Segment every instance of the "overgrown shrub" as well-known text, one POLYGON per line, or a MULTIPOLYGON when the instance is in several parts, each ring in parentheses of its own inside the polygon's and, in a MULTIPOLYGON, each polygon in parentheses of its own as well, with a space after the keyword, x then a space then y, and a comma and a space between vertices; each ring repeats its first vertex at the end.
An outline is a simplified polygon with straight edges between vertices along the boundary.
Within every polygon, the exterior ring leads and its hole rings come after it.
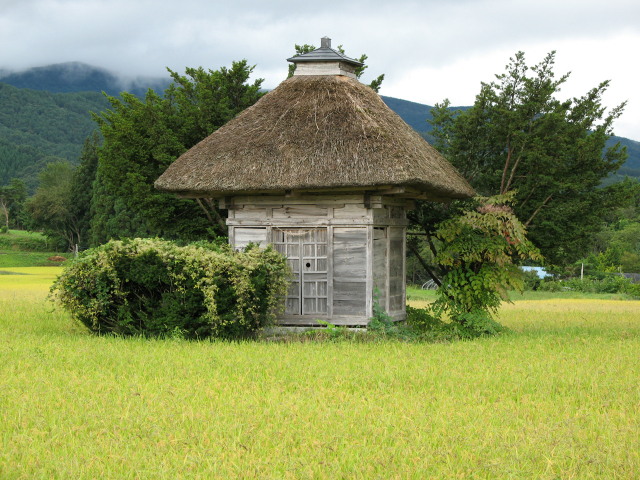
POLYGON ((557 292, 562 291, 564 286, 562 281, 558 281, 545 279, 540 284, 538 288, 539 291, 557 292))
POLYGON ((600 278, 590 276, 583 279, 577 278, 573 278, 561 281, 543 281, 540 285, 539 289, 543 291, 549 291, 553 292, 564 291, 575 291, 583 293, 625 293, 636 297, 640 292, 636 292, 636 286, 632 284, 630 280, 621 276, 609 274, 605 275, 600 278))
POLYGON ((113 241, 82 253, 66 267, 51 289, 53 299, 93 332, 123 335, 175 336, 177 331, 186 338, 204 338, 208 337, 241 338, 271 323, 287 291, 288 269, 285 258, 270 248, 264 249, 251 245, 242 252, 235 252, 227 245, 202 243, 180 247, 172 242, 155 239, 137 239, 128 241, 113 241))
POLYGON ((508 300, 507 289, 522 291, 524 286, 521 270, 513 264, 514 259, 540 261, 542 257, 536 247, 527 240, 525 227, 517 218, 509 204, 514 203, 514 191, 506 194, 486 198, 477 196, 474 200, 475 207, 464 210, 462 214, 439 223, 433 237, 440 245, 434 259, 442 279, 435 302, 428 307, 428 314, 442 320, 447 319, 463 338, 495 334, 502 329, 494 317, 503 301, 508 300))
POLYGON ((523 271, 522 275, 524 283, 524 289, 530 291, 535 291, 539 289, 542 280, 536 271, 523 271))
POLYGON ((414 329, 422 335, 426 335, 432 337, 438 337, 442 336, 446 324, 439 318, 433 315, 429 307, 423 308, 416 308, 406 304, 406 309, 407 317, 406 321, 407 325, 414 329))
POLYGON ((19 235, 8 230, 5 235, 0 236, 0 250, 13 250, 33 252, 51 252, 60 251, 56 246, 47 241, 46 237, 37 234, 19 235))
POLYGON ((458 311, 454 313, 456 320, 447 322, 443 320, 446 312, 436 302, 421 308, 416 308, 406 305, 407 318, 406 323, 422 340, 433 341, 447 341, 463 339, 472 339, 485 336, 492 336, 509 330, 497 322, 492 316, 481 310, 470 312, 458 311))

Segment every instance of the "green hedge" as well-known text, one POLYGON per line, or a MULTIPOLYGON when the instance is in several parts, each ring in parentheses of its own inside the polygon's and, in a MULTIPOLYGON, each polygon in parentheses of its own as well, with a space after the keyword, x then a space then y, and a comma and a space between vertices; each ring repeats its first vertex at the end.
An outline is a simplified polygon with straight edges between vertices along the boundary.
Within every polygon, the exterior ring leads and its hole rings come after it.
POLYGON ((242 338, 263 327, 271 324, 287 290, 289 272, 285 258, 270 248, 264 249, 251 245, 243 252, 235 252, 227 245, 202 243, 181 247, 172 242, 155 239, 137 239, 126 241, 112 241, 99 247, 85 251, 69 264, 51 288, 53 299, 93 332, 123 335, 168 336, 179 335, 186 338, 242 338))
POLYGON ((18 231, 19 233, 10 230, 6 233, 0 233, 0 250, 12 250, 36 252, 48 252, 55 250, 43 235, 18 231))
POLYGON ((582 280, 578 278, 559 281, 549 281, 545 280, 540 283, 538 289, 542 291, 549 291, 553 292, 564 291, 576 291, 584 293, 622 293, 630 295, 634 297, 640 297, 640 285, 631 283, 631 280, 617 275, 608 275, 601 279, 586 277, 582 280))

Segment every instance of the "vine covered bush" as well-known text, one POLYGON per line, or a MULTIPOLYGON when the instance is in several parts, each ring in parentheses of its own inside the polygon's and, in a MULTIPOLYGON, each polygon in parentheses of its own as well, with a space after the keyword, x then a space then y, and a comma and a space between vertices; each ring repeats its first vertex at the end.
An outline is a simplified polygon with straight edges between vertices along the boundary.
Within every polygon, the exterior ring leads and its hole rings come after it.
POLYGON ((155 239, 136 239, 121 241, 112 241, 99 247, 85 251, 68 265, 50 289, 55 302, 70 312, 73 317, 95 333, 113 333, 119 335, 173 336, 177 334, 185 338, 242 338, 272 323, 287 291, 289 270, 285 258, 271 248, 262 249, 250 244, 244 251, 236 252, 229 246, 203 242, 181 247, 172 242, 155 239))
POLYGON ((424 332, 431 332, 442 328, 458 338, 471 338, 498 333, 504 329, 494 318, 503 301, 508 301, 507 290, 524 291, 523 272, 514 264, 514 260, 542 260, 540 253, 526 237, 526 229, 514 214, 510 204, 514 204, 515 192, 508 193, 491 197, 476 197, 471 205, 459 215, 439 223, 431 240, 437 241, 440 247, 434 259, 442 278, 438 282, 437 299, 422 312, 408 311, 407 323, 424 332))

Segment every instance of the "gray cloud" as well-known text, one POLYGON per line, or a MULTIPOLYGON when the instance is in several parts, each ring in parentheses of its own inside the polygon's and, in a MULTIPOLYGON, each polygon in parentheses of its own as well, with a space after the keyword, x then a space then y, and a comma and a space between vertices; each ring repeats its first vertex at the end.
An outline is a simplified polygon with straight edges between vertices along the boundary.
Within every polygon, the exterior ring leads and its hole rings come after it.
MULTIPOLYGON (((388 76, 385 86, 392 86, 413 69, 444 69, 455 63, 486 56, 495 51, 508 52, 499 68, 508 62, 508 55, 538 45, 550 45, 610 38, 621 32, 627 32, 631 38, 640 39, 640 2, 620 0, 608 2, 563 0, 519 1, 508 0, 404 1, 397 2, 348 0, 337 3, 303 2, 290 0, 221 2, 200 0, 185 0, 179 3, 160 0, 0 0, 0 69, 15 70, 61 62, 78 61, 106 68, 123 75, 165 76, 167 66, 180 71, 186 66, 202 66, 214 69, 243 57, 257 65, 256 73, 266 78, 265 85, 273 88, 286 76, 286 58, 292 54, 294 43, 319 43, 320 36, 329 35, 336 44, 343 44, 350 56, 369 54, 369 78, 383 72, 388 76)), ((603 63, 603 76, 592 83, 606 78, 607 58, 595 58, 590 61, 603 63)), ((477 77, 474 84, 491 79, 477 77)), ((413 92, 408 91, 404 98, 412 99, 413 92)), ((639 49, 637 43, 630 52, 639 49)))

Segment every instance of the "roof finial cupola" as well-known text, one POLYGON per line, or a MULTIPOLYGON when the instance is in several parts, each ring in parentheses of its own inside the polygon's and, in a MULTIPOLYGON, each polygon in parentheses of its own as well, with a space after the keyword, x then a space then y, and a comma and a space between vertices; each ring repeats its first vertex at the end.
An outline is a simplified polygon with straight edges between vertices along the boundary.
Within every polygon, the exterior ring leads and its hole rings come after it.
POLYGON ((294 63, 296 67, 294 74, 295 76, 306 75, 333 75, 346 76, 350 78, 357 79, 355 72, 356 68, 364 65, 360 62, 351 58, 336 50, 331 47, 331 39, 325 36, 321 40, 321 47, 316 49, 311 52, 289 58, 288 61, 294 63))

